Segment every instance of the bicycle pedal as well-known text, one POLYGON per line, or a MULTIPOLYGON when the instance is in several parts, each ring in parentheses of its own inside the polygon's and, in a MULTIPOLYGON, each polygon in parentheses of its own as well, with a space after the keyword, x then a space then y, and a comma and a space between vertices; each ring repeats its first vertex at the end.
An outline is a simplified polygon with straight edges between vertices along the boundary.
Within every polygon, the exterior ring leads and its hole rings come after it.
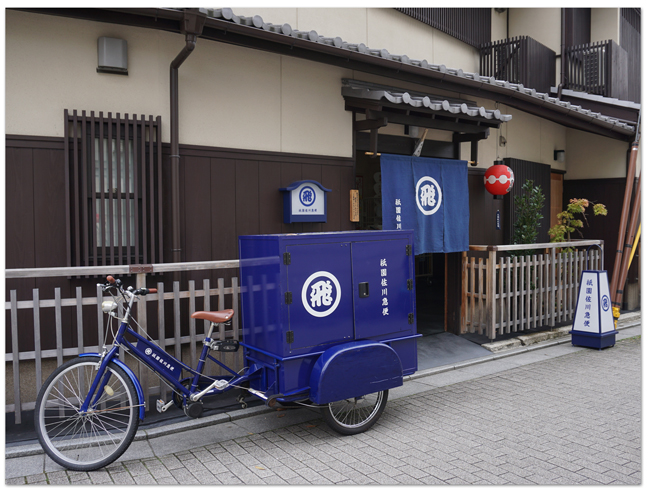
POLYGON ((211 350, 215 351, 228 352, 235 352, 239 350, 239 342, 234 340, 227 341, 213 341, 210 345, 211 350))
POLYGON ((227 387, 229 383, 227 380, 222 380, 224 379, 216 381, 215 382, 215 387, 219 390, 221 390, 227 387))
POLYGON ((167 411, 167 409, 175 402, 172 400, 165 404, 165 403, 162 399, 158 399, 156 402, 156 408, 158 413, 163 413, 167 411))

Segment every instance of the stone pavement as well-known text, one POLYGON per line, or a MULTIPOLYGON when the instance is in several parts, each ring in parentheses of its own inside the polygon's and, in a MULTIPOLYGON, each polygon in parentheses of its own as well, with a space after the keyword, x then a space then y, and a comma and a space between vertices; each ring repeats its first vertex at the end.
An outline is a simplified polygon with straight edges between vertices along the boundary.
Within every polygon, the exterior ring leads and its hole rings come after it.
POLYGON ((621 328, 615 347, 600 351, 571 346, 570 339, 539 345, 535 351, 513 351, 505 356, 420 372, 391 392, 387 408, 377 424, 364 434, 343 437, 331 431, 316 412, 306 409, 242 413, 241 417, 199 428, 202 419, 172 426, 184 432, 144 431, 119 460, 102 470, 87 473, 64 470, 42 454, 13 453, 6 450, 5 472, 6 484, 215 484, 236 485, 325 484, 363 484, 588 485, 641 485, 641 328, 639 322, 621 328))

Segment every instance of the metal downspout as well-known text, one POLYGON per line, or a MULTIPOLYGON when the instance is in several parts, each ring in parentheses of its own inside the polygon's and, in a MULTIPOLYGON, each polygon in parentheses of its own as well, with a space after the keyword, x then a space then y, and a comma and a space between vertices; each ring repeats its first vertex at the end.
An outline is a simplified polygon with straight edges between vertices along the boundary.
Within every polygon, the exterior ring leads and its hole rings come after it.
POLYGON ((179 144, 179 120, 178 69, 194 50, 198 37, 202 32, 205 21, 206 14, 193 10, 185 10, 183 18, 181 32, 185 34, 186 45, 170 64, 170 149, 172 192, 172 262, 176 263, 181 262, 180 233, 180 197, 179 174, 180 163, 179 144))
POLYGON ((178 90, 178 68, 187 58, 195 48, 197 37, 186 33, 186 45, 183 49, 172 62, 170 66, 170 142, 171 151, 170 158, 171 162, 172 184, 172 262, 176 263, 181 262, 180 235, 180 204, 179 169, 180 165, 179 144, 179 130, 178 109, 179 105, 178 90))
POLYGON ((566 39, 566 12, 565 8, 561 8, 561 36, 560 73, 560 80, 558 86, 558 91, 557 96, 558 100, 561 100, 565 82, 565 65, 566 61, 565 57, 566 39))

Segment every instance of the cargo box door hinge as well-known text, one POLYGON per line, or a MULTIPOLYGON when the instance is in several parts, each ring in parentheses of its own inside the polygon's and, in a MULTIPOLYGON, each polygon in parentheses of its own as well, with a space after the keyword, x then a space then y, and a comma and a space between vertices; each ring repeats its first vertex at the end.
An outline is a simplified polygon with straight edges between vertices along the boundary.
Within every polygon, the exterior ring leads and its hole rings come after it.
POLYGON ((406 255, 409 256, 412 254, 412 247, 409 243, 409 245, 406 245, 406 255))
POLYGON ((413 279, 408 279, 407 282, 407 288, 408 290, 412 290, 413 288, 413 279))
POLYGON ((283 261, 284 265, 290 265, 291 263, 291 255, 289 252, 285 252, 284 254, 283 252, 283 261))
POLYGON ((414 320, 414 313, 409 313, 408 316, 408 322, 409 324, 413 324, 414 320))
POLYGON ((286 305, 290 305, 292 302, 292 292, 285 292, 285 303, 286 305))
POLYGON ((290 344, 294 342, 294 332, 292 331, 287 331, 286 334, 286 340, 288 344, 290 344))

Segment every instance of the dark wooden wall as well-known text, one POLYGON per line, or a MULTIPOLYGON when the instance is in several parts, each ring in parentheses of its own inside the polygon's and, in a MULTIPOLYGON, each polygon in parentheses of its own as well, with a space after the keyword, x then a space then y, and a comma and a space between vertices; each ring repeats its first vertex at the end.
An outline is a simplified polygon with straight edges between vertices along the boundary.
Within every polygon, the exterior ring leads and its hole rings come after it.
MULTIPOLYGON (((353 226, 349 220, 349 191, 354 185, 351 158, 320 157, 190 146, 181 146, 181 175, 180 179, 182 212, 181 227, 181 257, 184 261, 238 258, 238 239, 240 235, 350 230, 353 226), (287 224, 283 222, 282 193, 278 190, 296 181, 307 179, 318 181, 325 187, 332 190, 327 196, 328 206, 328 221, 324 223, 299 223, 287 224)), ((163 148, 164 156, 167 150, 163 148)))
MULTIPOLYGON (((189 146, 181 146, 180 191, 181 243, 181 260, 185 262, 238 259, 238 235, 275 233, 349 230, 353 228, 349 218, 349 191, 353 186, 353 159, 189 146), (316 180, 333 191, 328 194, 328 223, 283 224, 282 194, 278 189, 304 179, 316 180)), ((6 269, 66 266, 64 146, 62 138, 6 136, 6 269)), ((32 289, 39 288, 41 299, 54 299, 54 287, 61 287, 61 298, 74 297, 77 285, 82 287, 84 296, 94 296, 99 278, 40 278, 6 280, 7 301, 11 290, 17 290, 18 300, 32 300, 32 289)), ((169 148, 167 144, 163 149, 163 226, 164 260, 171 263, 171 178, 169 148)), ((19 310, 20 352, 33 350, 33 312, 28 310, 19 310)), ((200 290, 203 278, 209 278, 215 288, 219 277, 224 277, 228 287, 232 276, 238 276, 237 270, 215 272, 198 272, 184 273, 180 280, 182 290, 186 289, 188 279, 195 279, 200 290)), ((54 309, 42 309, 40 314, 42 329, 42 349, 55 348, 54 309)), ((63 343, 65 347, 76 346, 76 313, 72 307, 62 309, 63 321, 63 343)), ((84 345, 97 345, 96 308, 85 307, 84 345)), ((171 291, 173 274, 149 276, 149 287, 162 280, 171 291)), ((5 331, 6 349, 11 349, 11 331, 5 331)), ((167 337, 173 336, 173 320, 166 324, 167 337)), ((121 277, 128 284, 135 284, 135 277, 121 277)), ((156 320, 157 314, 152 306, 149 318, 156 320)), ((7 329, 10 321, 8 313, 5 317, 7 329)))
POLYGON ((497 199, 485 189, 484 182, 484 176, 486 169, 476 168, 468 168, 468 179, 470 210, 470 222, 469 241, 470 245, 496 245, 504 243, 504 224, 506 217, 504 208, 505 202, 503 198, 497 199), (501 229, 497 230, 496 223, 497 211, 499 211, 501 220, 501 229))
POLYGON ((543 216, 542 220, 540 221, 541 225, 538 229, 537 243, 545 243, 551 241, 548 232, 551 226, 551 167, 545 164, 512 158, 506 158, 504 163, 512 169, 515 177, 515 181, 511 190, 505 197, 504 207, 506 211, 507 221, 505 224, 504 241, 505 244, 512 244, 513 240, 515 215, 515 204, 514 200, 516 196, 522 195, 523 186, 528 180, 532 180, 535 186, 539 186, 545 198, 544 206, 541 212, 543 216))
MULTIPOLYGON (((625 190, 625 178, 606 179, 564 180, 563 199, 564 209, 571 198, 584 198, 596 203, 603 203, 607 208, 608 212, 607 216, 594 216, 590 208, 588 218, 589 226, 581 229, 585 239, 603 239, 605 243, 605 267, 611 279, 614 267, 617 241, 625 190)), ((628 277, 638 277, 638 272, 631 271, 628 277)), ((580 235, 573 234, 572 239, 581 239, 580 235)), ((639 263, 633 263, 632 268, 636 267, 639 263)), ((630 215, 632 208, 632 203, 630 203, 630 215)), ((612 290, 610 279, 610 291, 612 290)), ((640 253, 637 248, 637 255, 640 253)))

